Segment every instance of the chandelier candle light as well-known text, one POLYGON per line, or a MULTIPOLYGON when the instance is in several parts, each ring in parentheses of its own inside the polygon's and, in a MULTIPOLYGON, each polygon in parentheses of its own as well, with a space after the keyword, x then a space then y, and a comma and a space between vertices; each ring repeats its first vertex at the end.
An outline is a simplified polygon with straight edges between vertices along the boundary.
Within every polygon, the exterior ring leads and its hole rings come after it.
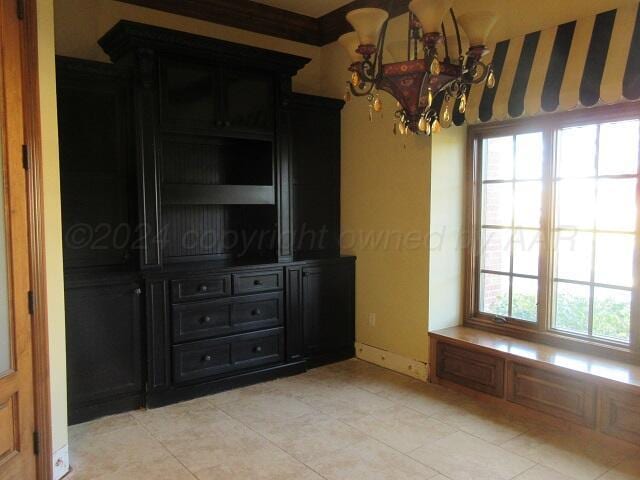
POLYGON ((462 116, 465 112, 471 85, 485 83, 489 89, 495 87, 495 78, 491 64, 484 63, 481 58, 489 52, 486 47, 487 37, 495 25, 497 18, 492 12, 477 12, 465 14, 457 18, 452 7, 452 0, 412 0, 409 5, 409 21, 404 60, 399 62, 397 41, 386 49, 392 53, 393 63, 384 63, 385 38, 393 4, 391 0, 387 10, 376 8, 359 8, 348 13, 345 17, 355 30, 340 37, 339 42, 349 53, 351 78, 348 84, 345 100, 349 100, 351 95, 368 97, 369 103, 369 117, 382 110, 382 102, 377 91, 386 91, 397 100, 396 121, 393 132, 430 135, 439 131, 442 123, 449 124, 455 107, 462 116), (448 11, 451 16, 455 32, 454 36, 448 37, 445 29, 444 18, 448 11), (463 52, 460 29, 464 31, 469 39, 470 47, 467 52, 463 52), (453 55, 450 46, 454 39, 458 50, 453 55), (444 55, 439 56, 437 46, 444 45, 444 55), (440 112, 436 105, 444 105, 440 112))

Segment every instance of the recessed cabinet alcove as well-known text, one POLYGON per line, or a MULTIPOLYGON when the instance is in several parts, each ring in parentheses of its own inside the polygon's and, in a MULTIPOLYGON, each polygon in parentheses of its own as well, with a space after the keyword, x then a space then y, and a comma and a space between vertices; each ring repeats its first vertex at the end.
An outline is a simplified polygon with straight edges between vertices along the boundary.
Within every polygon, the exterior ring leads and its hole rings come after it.
POLYGON ((291 79, 308 59, 121 20, 98 42, 113 61, 109 64, 66 58, 58 58, 58 81, 67 311, 67 353, 70 385, 69 412, 72 423, 131 408, 155 406, 302 371, 311 366, 353 356, 355 258, 340 256, 340 125, 341 101, 291 93, 291 79), (112 367, 101 385, 87 381, 86 365, 112 367), (98 228, 104 229, 103 250, 94 242, 98 228), (93 238, 89 245, 78 241, 84 227, 93 238))

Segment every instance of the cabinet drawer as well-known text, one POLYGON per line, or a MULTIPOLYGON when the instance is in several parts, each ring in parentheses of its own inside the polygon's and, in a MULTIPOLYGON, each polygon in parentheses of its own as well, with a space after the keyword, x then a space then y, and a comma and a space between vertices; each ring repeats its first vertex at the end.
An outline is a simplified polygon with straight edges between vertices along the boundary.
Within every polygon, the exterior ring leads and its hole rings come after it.
POLYGON ((279 326, 283 323, 283 294, 279 292, 267 294, 255 295, 247 297, 242 297, 235 300, 231 310, 231 323, 235 331, 242 331, 262 329, 279 326))
POLYGON ((234 363, 237 368, 246 368, 280 361, 284 359, 284 338, 282 329, 275 329, 264 332, 259 332, 248 334, 233 344, 233 357, 234 363))
POLYGON ((280 269, 275 271, 261 272, 257 273, 237 274, 233 274, 233 289, 235 294, 242 294, 282 289, 283 272, 280 269))
POLYGON ((504 397, 504 360, 490 355, 468 350, 450 345, 446 343, 438 342, 437 347, 437 376, 475 390, 499 397, 504 397))
POLYGON ((174 382, 178 384, 207 377, 217 376, 235 371, 281 362, 284 358, 284 345, 283 328, 274 329, 214 339, 205 340, 179 345, 173 347, 173 370, 174 382))
POLYGON ((172 306, 173 341, 177 343, 186 341, 226 335, 254 330, 276 327, 282 324, 283 296, 281 292, 194 303, 181 304, 172 306))
POLYGON ((229 275, 212 276, 180 280, 175 280, 171 282, 172 292, 172 298, 173 302, 181 302, 185 301, 229 296, 231 293, 231 280, 229 275))
POLYGON ((596 386, 572 376, 509 362, 507 369, 507 399, 512 402, 561 418, 590 427, 594 427, 596 416, 596 386))
POLYGON ((207 340, 177 346, 173 347, 173 373, 175 383, 180 383, 205 377, 218 375, 232 370, 233 366, 232 359, 232 345, 230 339, 226 337, 221 339, 207 340))
POLYGON ((604 387, 600 388, 600 423, 599 428, 603 433, 614 436, 633 443, 640 445, 640 394, 604 387))
POLYGON ((172 319, 173 341, 177 343, 190 340, 194 340, 211 337, 230 334, 232 329, 231 322, 231 303, 227 301, 213 301, 211 302, 201 302, 194 304, 189 304, 177 305, 172 307, 172 319))

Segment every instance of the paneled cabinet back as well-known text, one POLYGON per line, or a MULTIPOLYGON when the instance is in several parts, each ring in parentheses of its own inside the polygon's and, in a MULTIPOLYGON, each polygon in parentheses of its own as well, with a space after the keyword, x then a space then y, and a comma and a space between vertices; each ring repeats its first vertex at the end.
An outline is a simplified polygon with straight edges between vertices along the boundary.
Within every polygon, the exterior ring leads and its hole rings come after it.
POLYGON ((135 263, 131 247, 136 235, 135 209, 131 193, 135 191, 133 158, 130 82, 126 73, 112 65, 57 57, 57 76, 63 235, 64 264, 66 268, 131 265, 135 263))
POLYGON ((145 239, 141 265, 143 269, 159 269, 166 263, 194 261, 280 260, 291 260, 290 171, 290 158, 287 110, 291 95, 291 77, 310 60, 303 58, 121 20, 99 42, 115 63, 129 66, 135 73, 135 87, 139 171, 143 187, 140 192, 142 198, 140 215, 144 218, 145 239))

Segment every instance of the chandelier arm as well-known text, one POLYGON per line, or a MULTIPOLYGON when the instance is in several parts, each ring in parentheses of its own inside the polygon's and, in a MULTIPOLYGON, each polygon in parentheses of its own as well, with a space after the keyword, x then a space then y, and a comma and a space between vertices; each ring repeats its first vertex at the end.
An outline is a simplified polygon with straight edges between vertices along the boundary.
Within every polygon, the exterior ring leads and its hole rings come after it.
POLYGON ((375 82, 381 78, 383 73, 383 58, 384 46, 388 24, 391 18, 391 14, 394 2, 394 0, 389 0, 387 10, 388 16, 383 24, 378 40, 377 46, 377 50, 373 64, 372 72, 372 78, 374 82, 375 82))
POLYGON ((444 21, 443 21, 441 25, 442 30, 443 38, 445 53, 445 62, 449 62, 450 60, 449 49, 445 26, 444 21))
POLYGON ((407 37, 407 60, 411 60, 411 55, 412 33, 412 19, 413 13, 409 12, 408 22, 407 37))
POLYGON ((375 64, 372 64, 370 61, 366 60, 362 64, 361 72, 362 74, 362 80, 367 83, 375 81, 375 64))
POLYGON ((490 66, 481 61, 476 61, 474 68, 482 67, 482 73, 479 75, 474 75, 471 80, 470 84, 478 84, 482 83, 486 81, 489 75, 491 68, 490 66))
POLYGON ((367 82, 365 85, 366 89, 357 89, 359 88, 353 86, 352 82, 347 82, 349 86, 350 91, 353 96, 360 97, 369 95, 372 91, 375 85, 373 82, 367 82))
POLYGON ((459 26, 453 8, 450 8, 450 12, 453 22, 456 34, 456 37, 458 45, 459 57, 463 57, 461 38, 459 26))

